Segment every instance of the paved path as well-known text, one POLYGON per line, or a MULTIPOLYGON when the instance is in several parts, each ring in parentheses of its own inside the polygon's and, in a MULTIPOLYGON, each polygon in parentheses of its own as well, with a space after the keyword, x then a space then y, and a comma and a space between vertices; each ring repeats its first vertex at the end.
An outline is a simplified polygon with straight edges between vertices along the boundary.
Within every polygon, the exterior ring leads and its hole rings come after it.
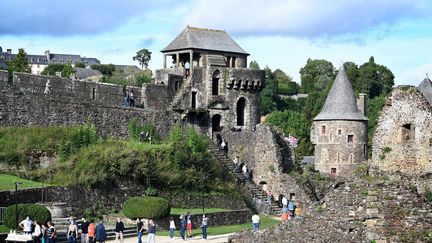
MULTIPOLYGON (((200 235, 193 238, 189 238, 185 241, 184 241, 179 237, 175 237, 171 239, 167 236, 160 236, 156 235, 156 243, 169 243, 174 242, 172 243, 185 242, 199 242, 220 243, 224 243, 228 241, 228 236, 232 234, 225 234, 221 235, 217 235, 211 236, 209 235, 207 240, 203 240, 200 235)), ((135 237, 131 237, 133 238, 128 238, 124 239, 124 243, 137 243, 137 238, 135 237)), ((143 243, 147 243, 147 235, 145 235, 141 238, 143 243)), ((115 243, 115 239, 111 241, 107 241, 107 243, 115 243)))

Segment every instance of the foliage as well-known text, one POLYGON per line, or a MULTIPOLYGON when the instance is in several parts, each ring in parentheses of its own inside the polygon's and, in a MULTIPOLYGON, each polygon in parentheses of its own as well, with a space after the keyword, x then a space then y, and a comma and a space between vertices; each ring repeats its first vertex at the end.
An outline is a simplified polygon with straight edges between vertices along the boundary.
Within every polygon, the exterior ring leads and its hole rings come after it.
MULTIPOLYGON (((129 128, 130 140, 133 141, 139 141, 140 132, 143 132, 144 135, 147 135, 151 137, 152 141, 152 143, 156 143, 160 142, 160 136, 157 131, 155 126, 151 123, 146 123, 142 124, 135 118, 134 118, 129 121, 128 128, 129 128)), ((147 137, 145 137, 145 141, 148 141, 147 137)))
POLYGON ((130 198, 124 203, 123 212, 126 217, 133 219, 139 218, 156 219, 162 218, 168 216, 170 213, 170 208, 169 201, 163 198, 159 197, 151 197, 147 196, 145 197, 134 197, 130 198))
POLYGON ((58 153, 61 161, 66 159, 71 155, 77 152, 80 148, 85 147, 86 147, 97 142, 97 132, 95 126, 91 124, 86 124, 84 125, 79 127, 73 132, 70 140, 63 143, 60 143, 58 151, 58 153))
MULTIPOLYGON (((385 104, 386 98, 386 96, 387 95, 383 94, 381 95, 368 100, 367 105, 368 125, 368 144, 372 144, 372 141, 373 137, 380 114, 382 109, 385 104)), ((372 154, 372 150, 370 145, 368 151, 368 157, 371 158, 372 154)))
POLYGON ((64 144, 71 140, 73 135, 79 128, 78 126, 69 127, 57 126, 42 127, 35 126, 31 127, 0 127, 0 163, 7 163, 10 165, 14 165, 18 166, 23 165, 29 165, 26 156, 33 151, 44 151, 47 156, 54 156, 58 150, 60 144, 64 144))
POLYGON ((306 65, 300 69, 301 81, 301 91, 304 93, 309 93, 315 91, 319 91, 325 88, 330 80, 334 80, 335 74, 335 70, 331 62, 327 61, 328 60, 314 59, 315 60, 308 59, 306 65))
POLYGON ((16 205, 12 205, 6 208, 4 214, 4 223, 6 227, 13 229, 18 229, 18 225, 28 214, 32 220, 35 220, 40 223, 45 223, 51 219, 51 215, 49 211, 46 207, 40 205, 34 204, 18 204, 18 222, 16 222, 16 205))
POLYGON ((278 86, 278 92, 279 94, 292 95, 298 94, 299 89, 299 85, 295 82, 291 82, 283 83, 284 82, 280 83, 279 81, 278 86))
POLYGON ((152 79, 152 71, 150 69, 146 69, 136 75, 135 87, 136 86, 141 88, 144 83, 150 83, 152 79))
POLYGON ((132 86, 141 87, 145 83, 150 83, 152 79, 152 72, 150 69, 146 69, 137 73, 135 70, 129 69, 131 70, 125 69, 127 70, 118 70, 112 71, 110 75, 106 75, 102 77, 101 82, 114 84, 126 86, 132 86))
POLYGON ((67 78, 68 78, 73 74, 77 72, 75 71, 70 63, 66 64, 65 64, 62 71, 61 72, 61 76, 67 78))
POLYGON ((369 61, 360 66, 358 71, 359 73, 358 80, 354 81, 356 85, 356 91, 364 93, 369 94, 369 98, 373 98, 381 95, 382 94, 388 94, 391 90, 394 84, 394 75, 386 66, 382 65, 376 64, 373 57, 370 57, 369 61))
POLYGON ((15 182, 17 182, 22 183, 19 185, 19 189, 28 188, 32 188, 41 187, 42 183, 25 179, 20 178, 16 176, 7 174, 0 174, 0 191, 7 190, 14 190, 15 188, 15 182))
POLYGON ((134 61, 138 61, 140 64, 142 69, 146 68, 147 69, 149 61, 151 60, 151 55, 152 53, 147 49, 140 49, 133 58, 134 61))
POLYGON ((10 73, 11 72, 24 72, 29 73, 31 72, 31 68, 28 62, 27 55, 27 54, 23 48, 20 48, 18 53, 14 59, 8 63, 10 73))
POLYGON ((249 68, 255 70, 259 70, 260 68, 258 62, 256 60, 252 60, 251 62, 250 60, 249 68))
POLYGON ((95 65, 91 65, 91 67, 93 70, 97 70, 101 72, 104 75, 111 76, 115 70, 115 66, 112 64, 93 64, 95 65))
POLYGON ((80 62, 76 62, 78 63, 75 63, 74 67, 82 68, 86 68, 85 67, 84 63, 80 62))
POLYGON ((262 114, 267 114, 277 109, 277 102, 276 104, 278 89, 278 85, 276 80, 268 80, 265 87, 263 89, 260 94, 260 106, 262 114))
POLYGON ((75 72, 75 71, 70 63, 66 63, 68 64, 50 64, 43 70, 41 74, 44 75, 49 75, 53 76, 56 75, 56 72, 61 72, 61 77, 69 78, 71 74, 74 74, 75 72))

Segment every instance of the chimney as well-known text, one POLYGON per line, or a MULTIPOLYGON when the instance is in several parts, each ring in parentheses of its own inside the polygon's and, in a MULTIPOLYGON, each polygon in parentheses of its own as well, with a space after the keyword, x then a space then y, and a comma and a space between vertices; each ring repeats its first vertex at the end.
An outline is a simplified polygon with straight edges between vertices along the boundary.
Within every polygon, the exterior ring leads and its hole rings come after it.
POLYGON ((358 107, 361 113, 362 113, 367 117, 366 100, 366 94, 364 93, 360 93, 359 96, 358 103, 358 107))
POLYGON ((12 49, 7 49, 7 54, 12 54, 12 49))
POLYGON ((50 52, 51 51, 47 50, 45 52, 46 59, 47 57, 47 62, 50 62, 50 52))

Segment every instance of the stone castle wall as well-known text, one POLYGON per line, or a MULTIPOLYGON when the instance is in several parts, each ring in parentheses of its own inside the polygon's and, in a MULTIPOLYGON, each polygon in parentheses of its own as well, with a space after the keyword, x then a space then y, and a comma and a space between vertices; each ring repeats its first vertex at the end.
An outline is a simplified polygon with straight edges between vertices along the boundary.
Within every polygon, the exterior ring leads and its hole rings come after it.
POLYGON ((320 171, 322 173, 330 174, 332 169, 335 169, 337 175, 341 175, 352 172, 352 169, 360 163, 367 161, 367 143, 368 139, 367 135, 367 121, 349 121, 339 120, 337 121, 315 121, 311 131, 311 140, 314 145, 315 143, 315 169, 320 171), (347 137, 352 136, 352 140, 347 137))
POLYGON ((414 174, 424 174, 432 172, 432 108, 422 94, 414 87, 399 87, 394 89, 388 98, 379 118, 373 140, 372 155, 372 159, 371 164, 374 169, 394 172, 399 171, 403 173, 414 174))
MULTIPOLYGON (((1 92, 0 99, 0 125, 4 126, 69 125, 82 124, 86 122, 91 122, 97 127, 100 134, 104 136, 111 135, 124 138, 128 137, 128 122, 132 119, 137 119, 142 122, 151 122, 156 126, 161 135, 168 133, 171 125, 171 120, 172 114, 169 112, 137 108, 128 108, 123 106, 123 88, 119 86, 106 84, 82 81, 75 81, 54 77, 47 77, 22 73, 14 73, 13 83, 7 83, 7 72, 0 71, 1 92), (47 80, 50 80, 50 90, 49 94, 44 94, 47 80)), ((136 88, 130 88, 135 89, 136 103, 141 102, 141 92, 136 88)), ((154 89, 149 93, 156 93, 160 90, 154 89)))

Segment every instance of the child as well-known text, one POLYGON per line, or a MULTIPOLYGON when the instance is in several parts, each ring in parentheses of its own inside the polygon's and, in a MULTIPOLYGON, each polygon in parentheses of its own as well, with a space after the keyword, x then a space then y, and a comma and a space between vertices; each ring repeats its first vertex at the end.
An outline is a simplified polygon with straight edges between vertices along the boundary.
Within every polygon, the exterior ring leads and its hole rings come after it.
POLYGON ((172 239, 174 235, 174 231, 176 227, 175 228, 175 223, 173 217, 171 217, 169 221, 170 225, 169 227, 170 233, 170 238, 172 239))

